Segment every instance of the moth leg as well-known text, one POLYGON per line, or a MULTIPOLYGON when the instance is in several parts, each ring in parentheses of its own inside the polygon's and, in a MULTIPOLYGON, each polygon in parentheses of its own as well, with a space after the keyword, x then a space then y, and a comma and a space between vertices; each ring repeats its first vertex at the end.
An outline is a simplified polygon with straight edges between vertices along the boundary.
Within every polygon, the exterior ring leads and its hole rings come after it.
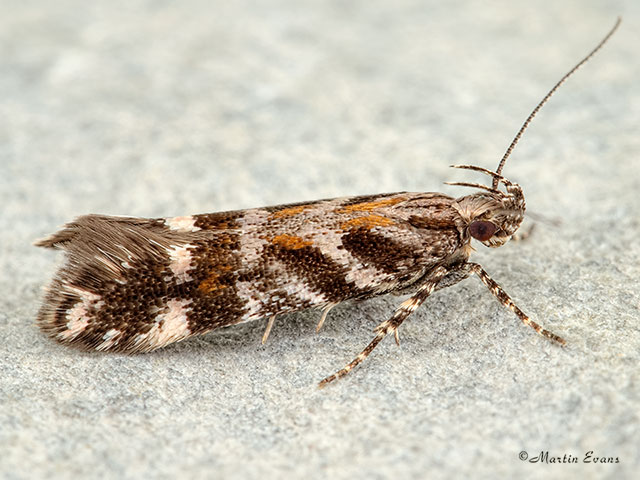
POLYGON ((535 224, 531 224, 526 230, 522 232, 518 232, 511 237, 511 241, 515 242, 519 242, 524 240, 528 238, 531 235, 535 228, 535 224))
POLYGON ((329 312, 336 305, 335 303, 331 303, 324 308, 321 318, 316 328, 316 333, 318 333, 322 327, 329 312))
MULTIPOLYGON (((397 327, 393 332, 396 345, 400 347, 399 331, 397 327)), ((380 328, 382 324, 378 326, 374 329, 375 334, 376 333, 378 333, 378 329, 380 328)))
POLYGON ((274 315, 269 318, 268 323, 262 338, 262 344, 264 345, 266 342, 269 336, 275 320, 276 316, 277 315, 274 315))
POLYGON ((367 357, 384 338, 390 333, 394 333, 395 337, 398 328, 407 317, 420 306, 433 291, 438 283, 447 272, 446 267, 437 267, 432 273, 426 281, 422 284, 414 295, 403 302, 396 310, 391 318, 383 322, 374 329, 376 335, 366 348, 353 360, 342 369, 334 374, 322 380, 319 384, 320 389, 329 383, 348 374, 351 370, 364 361, 367 357))
POLYGON ((566 346, 566 341, 557 335, 547 330, 532 320, 523 312, 515 304, 510 297, 487 273, 479 264, 471 263, 464 265, 475 273, 495 297, 505 306, 515 313, 524 324, 534 329, 539 334, 563 346, 566 346))

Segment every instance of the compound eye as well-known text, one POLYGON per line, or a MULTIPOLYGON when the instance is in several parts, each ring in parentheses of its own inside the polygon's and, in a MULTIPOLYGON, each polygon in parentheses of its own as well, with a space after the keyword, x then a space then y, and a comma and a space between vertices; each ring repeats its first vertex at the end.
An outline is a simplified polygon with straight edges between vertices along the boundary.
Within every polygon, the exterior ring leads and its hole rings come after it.
POLYGON ((496 226, 492 223, 488 221, 475 221, 470 224, 469 228, 469 232, 472 237, 480 241, 486 241, 490 239, 494 234, 496 230, 496 226))

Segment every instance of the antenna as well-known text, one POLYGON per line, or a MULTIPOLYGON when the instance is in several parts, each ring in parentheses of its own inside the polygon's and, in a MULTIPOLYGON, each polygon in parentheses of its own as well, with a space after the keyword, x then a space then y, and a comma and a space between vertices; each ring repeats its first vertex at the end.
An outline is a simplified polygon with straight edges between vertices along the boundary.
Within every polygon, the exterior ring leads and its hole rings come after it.
MULTIPOLYGON (((527 118, 513 139, 503 156, 496 170, 496 174, 500 175, 505 164, 522 135, 538 112, 541 108, 564 82, 577 70, 594 56, 605 44, 618 28, 621 22, 621 17, 618 17, 614 26, 598 44, 597 46, 559 80, 536 106, 527 118)), ((492 188, 496 189, 500 180, 494 176, 492 188)))

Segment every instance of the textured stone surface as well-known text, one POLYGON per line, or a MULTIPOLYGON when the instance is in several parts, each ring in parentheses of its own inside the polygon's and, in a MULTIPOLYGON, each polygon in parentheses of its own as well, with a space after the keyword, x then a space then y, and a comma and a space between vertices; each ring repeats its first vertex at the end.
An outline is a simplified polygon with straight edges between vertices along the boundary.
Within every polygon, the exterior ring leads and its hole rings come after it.
POLYGON ((0 4, 0 337, 0 476, 7 478, 79 477, 182 478, 412 478, 629 477, 640 469, 639 444, 640 174, 639 3, 630 1, 506 2, 328 1, 184 2, 30 2, 3 0, 0 4), (446 180, 478 180, 475 176, 447 168, 452 163, 475 163, 493 169, 514 132, 545 91, 602 37, 620 13, 624 24, 608 46, 560 91, 531 126, 504 173, 524 186, 530 210, 564 221, 558 228, 541 223, 530 240, 490 251, 479 245, 476 258, 527 312, 570 343, 562 350, 527 329, 474 279, 436 294, 401 328, 401 348, 388 338, 357 372, 322 391, 315 383, 344 365, 371 339, 373 326, 388 317, 401 299, 390 297, 334 308, 320 334, 314 333, 319 311, 279 318, 265 347, 259 344, 266 320, 227 329, 150 354, 132 357, 81 353, 58 346, 33 325, 41 293, 61 259, 29 244, 75 216, 89 212, 146 216, 169 216, 347 195, 401 190, 463 192, 441 184, 446 180), (517 459, 520 451, 583 458, 585 452, 620 458, 617 465, 536 465, 517 459))

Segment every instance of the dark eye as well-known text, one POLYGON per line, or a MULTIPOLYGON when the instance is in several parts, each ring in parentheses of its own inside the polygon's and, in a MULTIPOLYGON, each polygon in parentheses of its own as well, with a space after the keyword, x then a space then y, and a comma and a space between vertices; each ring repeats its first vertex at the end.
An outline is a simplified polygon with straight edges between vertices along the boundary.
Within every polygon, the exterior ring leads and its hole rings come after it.
POLYGON ((493 223, 486 221, 475 221, 470 224, 469 228, 469 232, 472 237, 480 241, 486 241, 490 239, 496 231, 496 227, 493 223))

